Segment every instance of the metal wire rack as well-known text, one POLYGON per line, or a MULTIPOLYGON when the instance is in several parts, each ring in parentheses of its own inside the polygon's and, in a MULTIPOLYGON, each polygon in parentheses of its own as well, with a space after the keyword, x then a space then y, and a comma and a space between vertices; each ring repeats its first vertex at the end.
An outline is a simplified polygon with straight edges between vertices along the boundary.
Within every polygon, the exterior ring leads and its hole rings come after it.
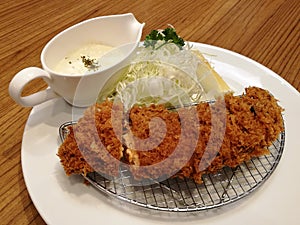
MULTIPOLYGON (((251 159, 250 161, 243 163, 234 169, 226 167, 215 174, 203 175, 203 184, 197 184, 193 181, 188 179, 172 178, 166 180, 162 182, 155 182, 150 185, 133 185, 130 180, 130 172, 125 169, 120 169, 121 176, 112 180, 106 178, 95 172, 91 173, 83 177, 99 190, 111 196, 129 203, 150 209, 173 212, 189 212, 206 210, 215 208, 229 204, 243 198, 251 193, 263 184, 270 176, 277 166, 281 158, 283 152, 285 139, 285 132, 281 132, 277 139, 269 148, 271 154, 260 157, 251 159)), ((59 129, 60 136, 63 141, 68 131, 68 127, 76 122, 68 122, 61 125, 59 129)))

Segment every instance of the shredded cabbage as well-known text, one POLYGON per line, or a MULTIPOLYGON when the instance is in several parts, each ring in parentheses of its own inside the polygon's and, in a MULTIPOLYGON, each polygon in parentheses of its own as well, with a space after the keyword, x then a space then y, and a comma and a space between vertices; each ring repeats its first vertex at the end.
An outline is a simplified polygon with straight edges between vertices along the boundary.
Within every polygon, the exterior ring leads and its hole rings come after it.
MULTIPOLYGON (((187 104, 199 102, 204 92, 201 83, 201 79, 206 76, 202 71, 201 78, 197 72, 202 61, 191 51, 189 46, 179 50, 178 46, 172 43, 167 43, 155 50, 151 48, 139 47, 127 66, 122 69, 111 78, 106 84, 103 90, 100 94, 98 100, 102 101, 107 98, 114 99, 118 98, 123 103, 125 110, 129 110, 134 104, 143 105, 148 105, 153 103, 180 106, 187 104)), ((158 41, 157 45, 162 45, 158 41)))

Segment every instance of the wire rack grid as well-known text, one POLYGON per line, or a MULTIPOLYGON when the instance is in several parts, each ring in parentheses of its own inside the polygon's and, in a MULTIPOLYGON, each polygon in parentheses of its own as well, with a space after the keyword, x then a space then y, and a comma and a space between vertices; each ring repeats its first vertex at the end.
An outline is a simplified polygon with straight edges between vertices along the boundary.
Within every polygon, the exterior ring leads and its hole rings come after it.
MULTIPOLYGON (((285 132, 281 132, 277 139, 269 148, 270 154, 252 159, 239 165, 238 167, 234 168, 225 167, 217 173, 204 175, 202 184, 196 184, 193 180, 176 178, 171 178, 161 182, 154 182, 151 184, 145 184, 137 185, 132 183, 130 173, 126 168, 120 168, 120 174, 119 178, 109 179, 95 172, 87 174, 84 178, 95 187, 101 191, 120 200, 139 206, 150 209, 173 212, 190 212, 206 210, 220 207, 232 203, 245 197, 261 186, 271 175, 277 166, 281 158, 283 152, 285 139, 285 132)), ((68 132, 68 127, 77 122, 68 122, 61 125, 59 129, 60 136, 63 141, 68 132)))

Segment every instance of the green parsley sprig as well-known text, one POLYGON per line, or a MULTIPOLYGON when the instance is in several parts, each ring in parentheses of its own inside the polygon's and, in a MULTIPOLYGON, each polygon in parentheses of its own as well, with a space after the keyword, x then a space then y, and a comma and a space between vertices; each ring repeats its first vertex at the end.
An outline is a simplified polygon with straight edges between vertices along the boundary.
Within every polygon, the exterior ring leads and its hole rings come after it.
POLYGON ((164 31, 153 30, 145 37, 144 46, 147 47, 152 47, 153 49, 157 49, 168 43, 173 43, 177 45, 181 50, 184 45, 185 45, 185 41, 177 34, 175 29, 173 27, 169 27, 163 30, 164 31), (157 46, 156 45, 158 41, 163 41, 163 43, 161 45, 157 46))

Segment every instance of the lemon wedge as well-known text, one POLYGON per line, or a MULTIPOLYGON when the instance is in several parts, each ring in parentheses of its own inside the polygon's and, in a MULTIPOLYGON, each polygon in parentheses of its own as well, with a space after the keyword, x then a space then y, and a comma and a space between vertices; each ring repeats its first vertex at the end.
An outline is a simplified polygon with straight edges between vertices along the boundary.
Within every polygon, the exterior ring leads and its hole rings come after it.
POLYGON ((216 95, 224 94, 224 93, 232 91, 228 85, 223 79, 214 69, 208 61, 199 50, 197 50, 193 49, 192 51, 194 55, 196 55, 199 59, 201 63, 199 65, 197 69, 197 73, 201 84, 205 92, 208 96, 207 97, 211 94, 215 96, 216 95))

